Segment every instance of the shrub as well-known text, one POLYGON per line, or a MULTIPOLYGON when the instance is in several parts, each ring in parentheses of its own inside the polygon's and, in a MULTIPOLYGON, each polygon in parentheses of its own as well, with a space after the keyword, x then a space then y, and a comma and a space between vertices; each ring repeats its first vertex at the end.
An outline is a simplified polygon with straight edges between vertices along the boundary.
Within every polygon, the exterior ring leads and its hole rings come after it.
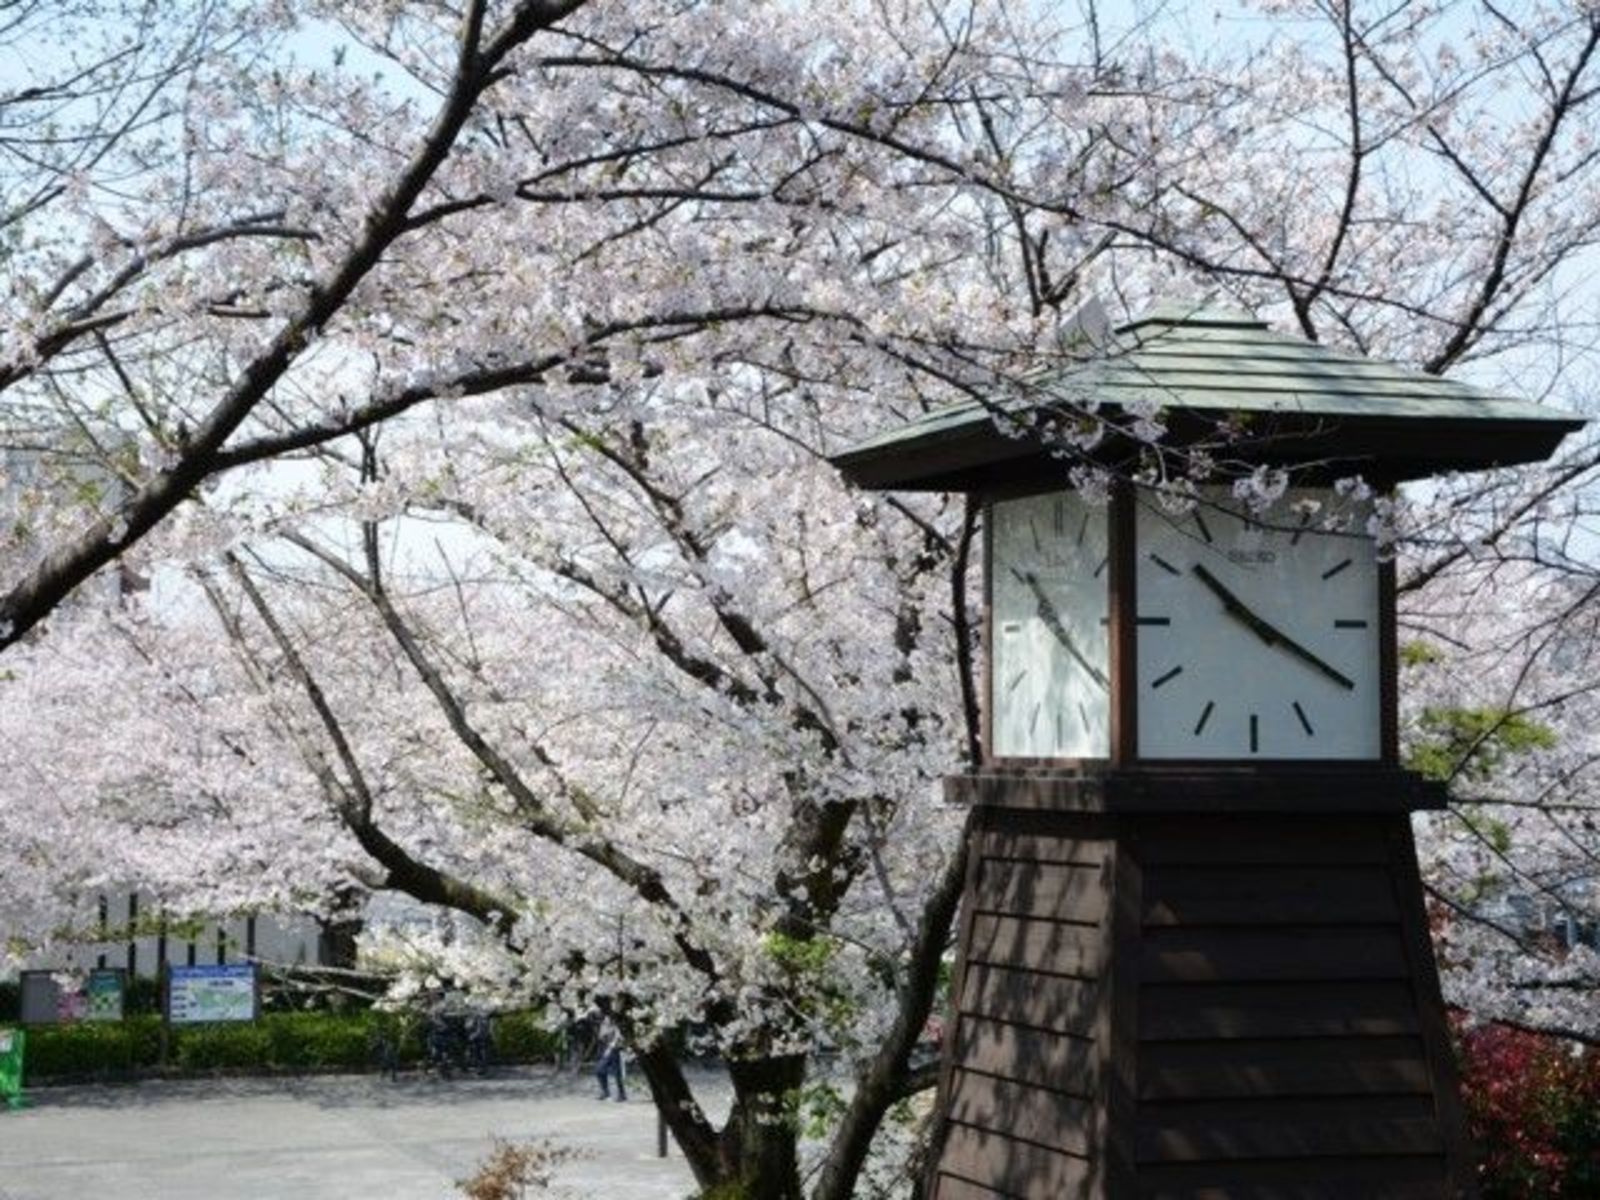
POLYGON ((1480 1177, 1482 1200, 1523 1200, 1527 1197, 1591 1197, 1600 1195, 1600 1054, 1564 1040, 1496 1025, 1487 1025, 1461 1032, 1459 1039, 1464 1095, 1470 1131, 1482 1154, 1480 1177))
MULTIPOLYGON (((323 1012, 268 1013, 252 1023, 172 1027, 170 1031, 168 1068, 180 1073, 363 1070, 377 1065, 376 1047, 382 1035, 397 1039, 401 1065, 417 1065, 424 1057, 420 1025, 414 1018, 361 1010, 338 1014, 323 1012)), ((155 1070, 160 1062, 160 1018, 154 1015, 134 1015, 122 1021, 30 1028, 25 1073, 31 1081, 115 1077, 155 1070)), ((556 1043, 535 1011, 503 1014, 494 1023, 496 1061, 504 1062, 544 1061, 553 1057, 556 1043)))
POLYGON ((84 1023, 67 1026, 36 1026, 29 1029, 24 1069, 27 1080, 57 1077, 95 1077, 124 1074, 156 1066, 159 1056, 160 1021, 157 1017, 146 1015, 127 1018, 121 1023, 84 1023))
POLYGON ((492 1028, 494 1049, 497 1060, 507 1062, 549 1061, 558 1058, 561 1036, 545 1027, 543 1014, 535 1010, 500 1014, 495 1018, 492 1028))

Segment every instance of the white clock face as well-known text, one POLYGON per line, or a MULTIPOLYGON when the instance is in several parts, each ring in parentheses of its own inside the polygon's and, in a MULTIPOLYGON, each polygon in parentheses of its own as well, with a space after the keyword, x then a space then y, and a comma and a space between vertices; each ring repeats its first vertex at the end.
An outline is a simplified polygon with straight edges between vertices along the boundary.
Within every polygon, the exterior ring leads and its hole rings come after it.
POLYGON ((1374 759, 1380 756, 1378 569, 1374 544, 1365 534, 1365 511, 1323 489, 1292 490, 1269 510, 1251 519, 1224 489, 1205 493, 1196 509, 1180 516, 1166 512, 1148 495, 1140 495, 1137 514, 1138 753, 1147 759, 1374 759), (1340 520, 1340 531, 1326 531, 1329 518, 1340 520))
POLYGON ((1073 493, 1053 493, 993 503, 990 508, 991 652, 990 680, 994 753, 1002 757, 1102 758, 1109 750, 1110 689, 1106 616, 1109 577, 1107 548, 1108 510, 1087 504, 1073 493))

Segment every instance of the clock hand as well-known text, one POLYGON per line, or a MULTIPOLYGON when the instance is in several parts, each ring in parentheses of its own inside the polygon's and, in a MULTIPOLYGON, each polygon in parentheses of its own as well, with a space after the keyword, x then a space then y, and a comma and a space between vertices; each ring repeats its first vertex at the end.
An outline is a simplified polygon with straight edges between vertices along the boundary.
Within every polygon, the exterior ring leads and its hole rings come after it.
POLYGON ((1038 615, 1055 638, 1078 664, 1103 689, 1109 689, 1109 679, 1081 653, 1064 626, 1054 605, 1045 594, 1036 576, 1032 572, 1023 573, 1012 567, 1013 574, 1028 586, 1035 596, 1038 615))
POLYGON ((1242 602, 1230 589, 1202 564, 1192 565, 1192 571, 1221 601, 1226 612, 1248 627, 1269 646, 1279 646, 1348 690, 1355 690, 1354 682, 1315 654, 1262 618, 1242 602))

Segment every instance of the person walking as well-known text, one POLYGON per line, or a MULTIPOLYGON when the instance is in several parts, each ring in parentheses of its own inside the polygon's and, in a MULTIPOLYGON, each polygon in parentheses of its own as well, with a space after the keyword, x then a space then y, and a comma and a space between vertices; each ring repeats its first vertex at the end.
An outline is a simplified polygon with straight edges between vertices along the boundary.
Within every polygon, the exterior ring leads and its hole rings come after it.
POLYGON ((610 1082, 614 1076, 616 1086, 616 1101, 625 1102, 626 1096, 623 1061, 623 1042, 620 1032, 609 1018, 602 1023, 599 1039, 600 1052, 596 1072, 600 1088, 599 1100, 610 1099, 610 1082))

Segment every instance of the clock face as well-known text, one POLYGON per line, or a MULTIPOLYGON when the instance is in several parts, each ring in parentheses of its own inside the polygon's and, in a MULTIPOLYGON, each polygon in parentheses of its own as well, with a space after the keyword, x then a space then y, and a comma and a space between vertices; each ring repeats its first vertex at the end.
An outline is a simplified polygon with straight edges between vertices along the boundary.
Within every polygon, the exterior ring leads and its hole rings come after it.
POLYGON ((1138 750, 1146 759, 1374 759, 1380 756, 1378 569, 1374 544, 1364 533, 1366 511, 1324 489, 1294 489, 1269 510, 1251 518, 1225 490, 1205 491, 1194 511, 1179 515, 1166 512, 1148 496, 1139 496, 1136 526, 1138 750), (1326 531, 1329 518, 1338 518, 1340 532, 1326 531))
POLYGON ((1000 757, 1096 758, 1108 756, 1110 714, 1107 613, 1108 581, 1108 510, 1087 504, 1072 492, 994 502, 990 508, 991 653, 990 678, 993 752, 1000 757))

